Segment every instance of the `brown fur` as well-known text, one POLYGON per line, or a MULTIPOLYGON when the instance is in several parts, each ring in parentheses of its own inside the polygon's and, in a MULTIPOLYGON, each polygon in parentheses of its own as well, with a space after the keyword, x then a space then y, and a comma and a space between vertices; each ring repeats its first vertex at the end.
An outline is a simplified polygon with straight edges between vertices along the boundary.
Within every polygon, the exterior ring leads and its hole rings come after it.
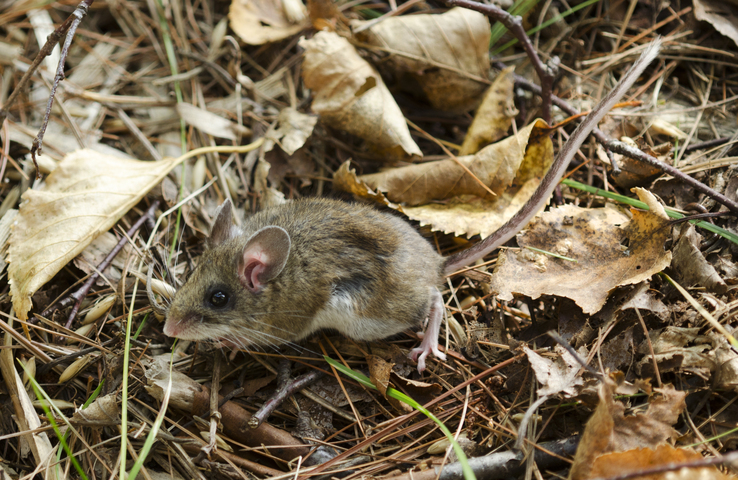
POLYGON ((431 300, 430 292, 441 283, 443 258, 405 221, 367 206, 326 199, 305 199, 268 209, 251 216, 242 232, 230 225, 230 210, 225 221, 218 217, 211 236, 215 244, 203 254, 197 267, 186 283, 177 293, 169 310, 165 331, 169 335, 192 340, 216 339, 240 346, 265 346, 299 341, 323 328, 333 328, 356 340, 374 340, 387 337, 420 324, 429 315, 431 300), (289 234, 291 245, 284 269, 265 285, 262 291, 253 293, 243 286, 238 274, 240 256, 251 236, 265 226, 280 226, 289 234), (213 310, 206 300, 216 288, 227 290, 231 296, 230 306, 213 310))

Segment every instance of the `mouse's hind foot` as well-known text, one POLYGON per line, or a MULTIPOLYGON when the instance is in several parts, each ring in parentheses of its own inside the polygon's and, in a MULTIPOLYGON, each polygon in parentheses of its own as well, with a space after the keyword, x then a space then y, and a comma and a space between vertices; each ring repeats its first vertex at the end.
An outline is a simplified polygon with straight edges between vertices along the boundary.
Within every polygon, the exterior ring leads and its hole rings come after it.
POLYGON ((422 341, 420 346, 411 350, 408 356, 418 363, 418 371, 421 373, 426 369, 425 360, 428 354, 432 352, 434 356, 442 360, 446 359, 446 355, 438 350, 438 338, 444 311, 444 306, 442 297, 437 288, 433 287, 431 293, 431 306, 426 330, 422 337, 422 341))

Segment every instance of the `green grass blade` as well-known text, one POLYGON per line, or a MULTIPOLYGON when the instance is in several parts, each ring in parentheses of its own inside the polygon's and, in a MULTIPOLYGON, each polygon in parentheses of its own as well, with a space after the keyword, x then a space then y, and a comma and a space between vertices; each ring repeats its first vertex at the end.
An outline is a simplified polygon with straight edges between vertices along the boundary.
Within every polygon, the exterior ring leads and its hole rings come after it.
MULTIPOLYGON (((397 390, 391 387, 387 389, 386 394, 409 405, 413 408, 421 412, 437 424, 450 442, 462 467, 465 480, 476 480, 476 476, 468 463, 468 459, 453 435, 443 423, 429 411, 412 398, 397 390)), ((376 390, 376 386, 364 375, 351 369, 325 355, 324 359, 337 370, 366 387, 376 390)))
POLYGON ((37 399, 41 402, 41 406, 63 448, 75 469, 83 480, 88 480, 88 478, 73 454, 66 441, 66 436, 61 433, 49 406, 53 408, 58 416, 63 419, 70 429, 79 435, 77 431, 71 425, 61 411, 54 404, 49 396, 40 386, 32 375, 26 368, 24 364, 18 360, 18 362, 27 374, 37 399))
POLYGON ((149 432, 142 448, 139 454, 138 458, 129 472, 127 478, 136 478, 143 464, 152 448, 165 417, 171 392, 172 382, 172 375, 174 350, 172 354, 169 366, 169 376, 167 384, 158 414, 149 432))
MULTIPOLYGON (((598 2, 600 0, 588 0, 552 18, 538 26, 532 28, 526 32, 527 35, 531 35, 570 15, 581 9, 598 2)), ((491 55, 496 55, 518 43, 518 39, 514 39, 491 52, 491 55)), ((505 26, 500 25, 504 30, 505 26)), ((491 45, 495 44, 491 41, 491 45)), ((498 37, 495 42, 499 40, 498 37)))
MULTIPOLYGON (((585 191, 603 197, 644 210, 650 210, 645 203, 635 199, 587 185, 581 183, 570 179, 565 179, 561 182, 570 187, 585 191)), ((738 235, 735 234, 713 224, 702 220, 693 220, 689 222, 697 226, 706 230, 717 234, 738 245, 738 235)), ((672 218, 677 219, 684 218, 684 215, 668 207, 664 207, 667 215, 672 218)))

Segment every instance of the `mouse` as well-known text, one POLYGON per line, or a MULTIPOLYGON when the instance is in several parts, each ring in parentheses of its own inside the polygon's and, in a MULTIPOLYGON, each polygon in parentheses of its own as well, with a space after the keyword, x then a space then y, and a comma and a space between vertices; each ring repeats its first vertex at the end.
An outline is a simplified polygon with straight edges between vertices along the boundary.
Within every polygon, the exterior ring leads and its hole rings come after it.
POLYGON ((604 97, 562 146, 551 167, 530 199, 514 216, 495 232, 466 250, 444 257, 411 225, 394 214, 377 210, 369 205, 324 198, 307 198, 264 209, 248 218, 240 229, 232 224, 233 206, 228 199, 218 208, 204 252, 194 270, 166 308, 163 332, 168 336, 195 341, 212 340, 229 347, 248 348, 297 344, 318 331, 331 329, 359 342, 385 339, 428 321, 421 343, 409 353, 422 374, 428 354, 445 361, 445 355, 437 346, 445 308, 439 288, 445 276, 474 263, 511 239, 542 209, 582 143, 603 117, 625 93, 658 54, 662 40, 657 39, 651 43, 611 92, 604 97))

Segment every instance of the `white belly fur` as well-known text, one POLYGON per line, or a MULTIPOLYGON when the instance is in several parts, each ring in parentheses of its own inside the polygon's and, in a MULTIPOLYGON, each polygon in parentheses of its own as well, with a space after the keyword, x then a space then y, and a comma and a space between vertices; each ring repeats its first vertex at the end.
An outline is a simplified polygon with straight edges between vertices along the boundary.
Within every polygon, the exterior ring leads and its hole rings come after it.
POLYGON ((344 292, 334 292, 324 307, 315 315, 310 334, 323 329, 334 329, 352 339, 369 341, 386 338, 404 330, 403 326, 397 324, 393 325, 391 321, 367 318, 357 314, 355 304, 352 298, 344 292))

